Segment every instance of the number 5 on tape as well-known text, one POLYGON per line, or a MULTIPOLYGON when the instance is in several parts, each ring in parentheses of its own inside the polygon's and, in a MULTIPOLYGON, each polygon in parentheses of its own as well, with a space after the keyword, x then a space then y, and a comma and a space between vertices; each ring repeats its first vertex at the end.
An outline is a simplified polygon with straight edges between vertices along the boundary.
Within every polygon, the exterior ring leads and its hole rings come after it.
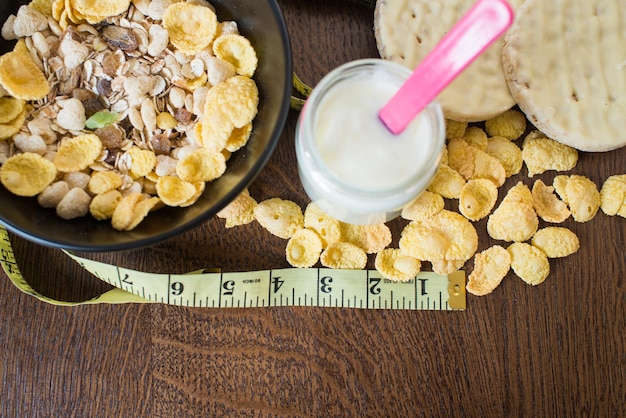
POLYGON ((320 268, 297 269, 293 268, 247 272, 211 273, 200 272, 184 274, 156 274, 140 272, 82 258, 69 253, 67 254, 97 277, 119 288, 149 301, 189 307, 249 307, 301 306, 338 307, 372 309, 439 310, 465 309, 465 275, 461 270, 448 276, 422 271, 415 279, 401 283, 382 278, 375 270, 340 270, 320 268))

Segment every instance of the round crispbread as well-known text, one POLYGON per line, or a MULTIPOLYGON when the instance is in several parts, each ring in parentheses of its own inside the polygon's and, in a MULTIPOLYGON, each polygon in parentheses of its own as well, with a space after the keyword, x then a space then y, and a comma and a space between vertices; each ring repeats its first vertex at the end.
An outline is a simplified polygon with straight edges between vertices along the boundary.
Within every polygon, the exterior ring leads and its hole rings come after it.
POLYGON ((582 151, 608 151, 626 145, 626 132, 623 127, 626 116, 626 43, 624 39, 624 27, 626 23, 626 7, 623 1, 581 0, 527 0, 519 10, 515 22, 506 35, 502 53, 503 66, 510 91, 521 109, 535 126, 549 137, 582 151))
MULTIPOLYGON (((474 0, 377 0, 374 19, 374 32, 379 52, 382 58, 397 62, 411 69, 415 68, 444 36, 447 32, 474 4, 474 0)), ((515 103, 509 92, 502 69, 501 58, 502 41, 498 40, 471 64, 448 86, 436 97, 443 109, 446 118, 463 122, 475 122, 490 119, 513 107, 515 103)), ((509 0, 513 7, 521 4, 522 0, 509 0)))

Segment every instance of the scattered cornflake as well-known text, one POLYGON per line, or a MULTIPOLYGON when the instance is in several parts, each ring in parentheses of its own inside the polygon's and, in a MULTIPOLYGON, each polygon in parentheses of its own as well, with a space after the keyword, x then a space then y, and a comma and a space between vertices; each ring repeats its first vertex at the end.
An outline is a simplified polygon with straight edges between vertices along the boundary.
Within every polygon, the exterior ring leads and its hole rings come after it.
POLYGON ((391 231, 386 224, 354 225, 340 222, 341 241, 352 243, 362 249, 368 254, 378 253, 388 246, 392 241, 392 236, 391 231))
POLYGON ((422 221, 412 221, 403 229, 399 243, 399 247, 407 254, 423 261, 452 260, 466 261, 474 255, 478 246, 478 235, 473 225, 461 214, 444 209, 433 217, 422 221))
POLYGON ((325 248, 330 244, 339 241, 341 238, 341 233, 340 222, 322 210, 313 201, 306 206, 304 213, 304 227, 315 231, 321 239, 322 247, 325 248))
POLYGON ((522 150, 513 142, 502 136, 493 136, 488 139, 487 146, 485 150, 486 153, 495 158, 501 163, 505 171, 505 174, 507 178, 517 174, 521 171, 523 165, 522 150))
POLYGON ((443 197, 439 194, 428 191, 425 191, 403 208, 401 212, 401 217, 408 220, 422 220, 427 219, 435 215, 444 209, 445 203, 443 197))
POLYGON ((466 260, 430 260, 433 272, 442 275, 448 275, 461 269, 465 264, 466 260))
POLYGON ((474 268, 468 277, 468 281, 466 287, 467 291, 477 296, 484 296, 494 291, 498 286, 510 270, 512 258, 510 253, 505 249, 499 245, 495 245, 475 255, 474 260, 474 268))
POLYGON ((558 171, 567 171, 571 170, 576 166, 578 159, 578 150, 560 143, 549 138, 539 131, 536 130, 529 133, 525 138, 522 145, 522 158, 528 169, 528 176, 532 177, 537 174, 541 174, 549 170, 558 171))
POLYGON ((472 221, 477 221, 486 217, 490 214, 496 203, 498 195, 498 189, 492 181, 485 179, 472 179, 467 182, 460 192, 459 201, 459 210, 463 216, 472 221))
POLYGON ((468 122, 462 122, 449 119, 446 119, 445 124, 446 132, 445 134, 448 139, 458 138, 462 138, 466 134, 466 130, 468 129, 468 122))
POLYGON ((382 277, 391 280, 401 282, 407 282, 416 278, 421 269, 421 261, 405 254, 400 249, 394 248, 386 248, 377 254, 375 258, 375 267, 382 277))
POLYGON ((571 214, 565 203, 558 198, 554 191, 554 187, 545 185, 541 179, 535 181, 532 189, 533 205, 538 216, 546 222, 555 223, 563 223, 571 214))
POLYGON ((365 268, 367 261, 367 255, 363 249, 353 244, 346 242, 336 242, 331 244, 321 253, 320 260, 322 265, 329 268, 338 269, 356 269, 360 270, 365 268))
POLYGON ((322 250, 322 241, 317 233, 310 229, 300 229, 295 232, 288 241, 286 248, 286 258, 288 263, 294 267, 301 268, 308 268, 313 266, 319 261, 322 250))
POLYGON ((489 216, 487 224, 487 230, 490 237, 497 240, 512 242, 521 242, 529 240, 538 229, 539 221, 533 205, 533 200, 531 191, 523 183, 519 182, 518 184, 510 189, 505 196, 497 209, 489 216))
POLYGON ((576 234, 567 228, 561 227, 549 226, 538 230, 532 238, 531 244, 544 252, 548 258, 559 258, 568 256, 578 251, 580 247, 580 243, 576 234))
POLYGON ((458 138, 448 141, 448 162, 450 166, 461 174, 466 180, 480 178, 488 179, 492 181, 498 186, 503 185, 506 178, 506 172, 500 161, 481 150, 471 146, 461 138, 458 138))
POLYGON ((617 215, 626 218, 626 174, 618 175, 611 176, 605 180, 600 192, 601 196, 601 208, 604 213, 609 216, 613 216, 617 215))
POLYGON ((277 198, 270 198, 259 203, 254 210, 255 216, 260 225, 274 235, 284 239, 290 239, 297 230, 304 228, 304 216, 300 207, 294 202, 277 198))
POLYGON ((534 286, 543 283, 550 273, 550 264, 547 256, 542 250, 527 243, 517 242, 510 245, 507 249, 511 256, 511 267, 516 275, 522 279, 526 283, 534 286))
POLYGON ((452 199, 458 199, 461 191, 466 182, 466 181, 460 173, 446 164, 441 163, 431 183, 427 188, 428 191, 441 195, 443 198, 452 199))
POLYGON ((255 220, 254 210, 258 204, 256 200, 252 197, 247 189, 246 189, 241 193, 223 209, 218 212, 216 216, 225 220, 225 224, 226 228, 230 228, 248 224, 255 220))
POLYGON ((475 126, 471 126, 467 128, 467 129, 463 138, 469 145, 477 149, 484 151, 487 149, 488 143, 488 137, 486 133, 482 128, 475 126))
POLYGON ((570 176, 560 175, 555 177, 553 184, 554 189, 561 198, 568 206, 574 220, 582 223, 587 222, 593 219, 597 213, 601 205, 601 196, 595 183, 588 178, 580 175, 572 175, 570 176))
POLYGON ((515 141, 522 136, 526 129, 527 123, 526 117, 522 112, 512 109, 511 109, 489 120, 485 121, 485 129, 488 135, 492 137, 495 136, 499 136, 504 137, 511 141, 515 141))

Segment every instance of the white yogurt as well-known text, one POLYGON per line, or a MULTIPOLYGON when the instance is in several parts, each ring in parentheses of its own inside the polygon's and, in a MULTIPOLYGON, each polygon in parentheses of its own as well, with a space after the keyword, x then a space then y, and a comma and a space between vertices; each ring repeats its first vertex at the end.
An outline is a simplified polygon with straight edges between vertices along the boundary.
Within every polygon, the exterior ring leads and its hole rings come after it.
POLYGON ((296 146, 300 177, 306 192, 320 207, 332 216, 345 222, 360 224, 385 222, 399 215, 401 209, 423 191, 431 181, 438 167, 445 138, 445 126, 440 106, 432 103, 397 137, 390 133, 378 118, 378 112, 393 95, 410 74, 408 69, 389 61, 369 59, 348 63, 329 73, 314 90, 301 113, 296 134, 296 146))
POLYGON ((399 84, 382 73, 374 79, 354 79, 338 85, 326 94, 320 103, 315 120, 315 142, 320 156, 331 172, 347 184, 356 188, 369 191, 376 191, 392 189, 410 180, 425 163, 432 131, 429 121, 423 115, 412 122, 407 129, 397 136, 392 135, 378 118, 378 111, 391 99, 399 84))

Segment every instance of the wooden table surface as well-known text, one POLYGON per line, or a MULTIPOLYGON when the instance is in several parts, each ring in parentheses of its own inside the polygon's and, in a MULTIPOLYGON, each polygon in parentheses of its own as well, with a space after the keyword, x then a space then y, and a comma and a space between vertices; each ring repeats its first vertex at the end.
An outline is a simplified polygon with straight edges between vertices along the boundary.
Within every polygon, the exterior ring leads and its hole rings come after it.
MULTIPOLYGON (((583 417, 626 417, 625 220, 601 214, 585 225, 569 220, 564 223, 579 235, 582 246, 578 254, 551 262, 552 273, 543 284, 531 288, 511 273, 493 293, 482 298, 468 295, 466 311, 402 311, 311 308, 206 309, 174 307, 154 304, 63 307, 48 305, 18 291, 2 272, 0 288, 0 417, 83 417, 334 416, 583 417)), ((96 259, 148 272, 179 273, 216 265, 226 272, 288 267, 284 255, 285 241, 271 236, 256 223, 226 231, 222 220, 214 219, 176 239, 146 250, 89 255, 96 259)), ((376 57, 372 10, 358 4, 334 1, 279 0, 291 35, 295 70, 308 84, 313 84, 334 67, 357 58, 376 57)), ((58 250, 40 247, 13 236, 14 247, 24 275, 43 294, 63 300, 85 300, 110 288, 85 272, 58 250)), ((293 138, 297 114, 292 111, 274 156, 249 189, 257 201, 274 196, 292 200, 304 206, 308 200, 298 180, 293 138)), ((600 186, 609 175, 626 173, 626 148, 606 154, 582 154, 574 173, 587 175, 600 186)), ((482 250, 492 244, 483 221, 476 223, 482 250)), ((507 187, 520 181, 533 185, 524 172, 507 182, 507 187)), ((390 222, 396 243, 403 221, 390 222)), ((555 172, 540 177, 550 182, 555 172)))

